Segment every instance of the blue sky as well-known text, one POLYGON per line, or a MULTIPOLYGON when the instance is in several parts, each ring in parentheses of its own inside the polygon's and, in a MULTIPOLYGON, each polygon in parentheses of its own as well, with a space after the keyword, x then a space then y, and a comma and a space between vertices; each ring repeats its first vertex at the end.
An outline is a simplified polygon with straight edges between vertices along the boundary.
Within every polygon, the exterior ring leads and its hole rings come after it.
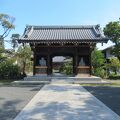
MULTIPOLYGON (((0 13, 6 13, 16 18, 14 25, 15 24, 16 27, 15 30, 13 30, 9 36, 10 37, 12 33, 18 33, 22 35, 23 32, 25 27, 27 24, 30 25, 87 25, 100 24, 102 28, 109 22, 118 20, 120 17, 120 0, 1 0, 0 3, 0 13)), ((109 44, 106 46, 111 45, 110 41, 109 44)), ((99 44, 99 48, 101 48, 99 44)), ((9 46, 8 44, 7 48, 9 46)))

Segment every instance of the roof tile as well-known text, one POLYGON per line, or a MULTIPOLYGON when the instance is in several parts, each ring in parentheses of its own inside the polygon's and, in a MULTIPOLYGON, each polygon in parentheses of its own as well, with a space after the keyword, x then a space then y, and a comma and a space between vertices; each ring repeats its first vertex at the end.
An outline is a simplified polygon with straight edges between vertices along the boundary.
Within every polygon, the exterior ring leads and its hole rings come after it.
POLYGON ((82 42, 86 41, 90 41, 94 40, 103 42, 103 41, 107 40, 105 41, 109 40, 102 34, 100 29, 98 25, 95 25, 91 26, 26 26, 25 31, 22 37, 18 40, 19 42, 26 41, 30 42, 31 41, 39 41, 39 42, 44 40, 45 41, 50 41, 52 40, 57 41, 61 40, 59 41, 71 40, 84 41, 82 42))

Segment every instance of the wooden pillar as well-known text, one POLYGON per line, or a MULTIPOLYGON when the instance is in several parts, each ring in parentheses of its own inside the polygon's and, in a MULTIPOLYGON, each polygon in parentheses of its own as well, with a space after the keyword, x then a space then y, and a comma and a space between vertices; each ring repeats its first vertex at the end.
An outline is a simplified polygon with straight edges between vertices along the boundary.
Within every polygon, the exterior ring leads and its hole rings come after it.
POLYGON ((47 74, 50 75, 51 73, 51 63, 50 52, 50 48, 48 48, 48 49, 47 62, 47 68, 48 66, 47 70, 47 74))
POLYGON ((52 74, 52 56, 50 54, 50 74, 52 74))
POLYGON ((35 75, 35 71, 37 70, 35 70, 36 62, 36 47, 34 47, 33 52, 33 75, 35 75))
POLYGON ((47 68, 48 66, 47 70, 47 74, 50 75, 50 55, 48 53, 47 58, 47 68))
POLYGON ((90 74, 91 76, 92 74, 92 65, 91 60, 91 56, 92 50, 90 45, 89 52, 89 59, 90 71, 89 70, 90 74))
POLYGON ((76 46, 75 51, 75 73, 77 76, 78 72, 78 50, 76 46))
POLYGON ((73 57, 73 74, 77 73, 76 72, 76 71, 75 68, 76 70, 75 63, 75 54, 73 57))

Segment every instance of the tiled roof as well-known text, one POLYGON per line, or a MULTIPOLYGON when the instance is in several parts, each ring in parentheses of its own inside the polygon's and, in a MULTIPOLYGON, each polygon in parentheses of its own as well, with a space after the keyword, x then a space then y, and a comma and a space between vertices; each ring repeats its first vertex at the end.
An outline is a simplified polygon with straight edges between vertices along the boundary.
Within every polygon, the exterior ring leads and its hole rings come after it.
POLYGON ((71 41, 88 42, 107 42, 108 39, 103 35, 100 29, 99 25, 93 25, 89 26, 26 26, 23 36, 17 41, 20 42, 43 42, 60 41, 58 42, 65 41, 71 41))

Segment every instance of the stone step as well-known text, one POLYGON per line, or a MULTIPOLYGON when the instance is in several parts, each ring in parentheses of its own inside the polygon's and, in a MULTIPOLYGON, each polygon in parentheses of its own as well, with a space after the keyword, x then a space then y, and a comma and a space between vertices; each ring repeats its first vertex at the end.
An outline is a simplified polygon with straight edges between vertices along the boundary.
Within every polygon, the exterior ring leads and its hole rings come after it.
POLYGON ((51 82, 49 81, 15 81, 11 83, 14 85, 35 85, 48 84, 51 82))
POLYGON ((110 84, 110 82, 102 81, 77 81, 73 80, 75 81, 52 81, 52 84, 110 84))
POLYGON ((32 76, 28 77, 24 77, 24 81, 51 81, 51 78, 46 76, 32 76))
POLYGON ((69 80, 74 80, 72 79, 77 80, 85 80, 86 81, 87 80, 92 81, 90 80, 95 81, 101 81, 101 78, 99 77, 94 76, 88 77, 58 77, 44 76, 29 76, 31 77, 26 77, 25 76, 24 81, 51 81, 51 79, 55 79, 64 80, 62 79, 69 80))
POLYGON ((102 81, 84 81, 80 80, 82 81, 74 81, 74 84, 110 84, 110 82, 102 81))
POLYGON ((67 78, 63 77, 54 77, 53 79, 53 77, 50 79, 54 80, 52 79, 65 80, 74 80, 79 81, 77 80, 82 81, 99 81, 103 80, 99 77, 65 77, 67 78))
POLYGON ((100 81, 103 80, 99 77, 76 77, 75 80, 78 81, 100 81))

